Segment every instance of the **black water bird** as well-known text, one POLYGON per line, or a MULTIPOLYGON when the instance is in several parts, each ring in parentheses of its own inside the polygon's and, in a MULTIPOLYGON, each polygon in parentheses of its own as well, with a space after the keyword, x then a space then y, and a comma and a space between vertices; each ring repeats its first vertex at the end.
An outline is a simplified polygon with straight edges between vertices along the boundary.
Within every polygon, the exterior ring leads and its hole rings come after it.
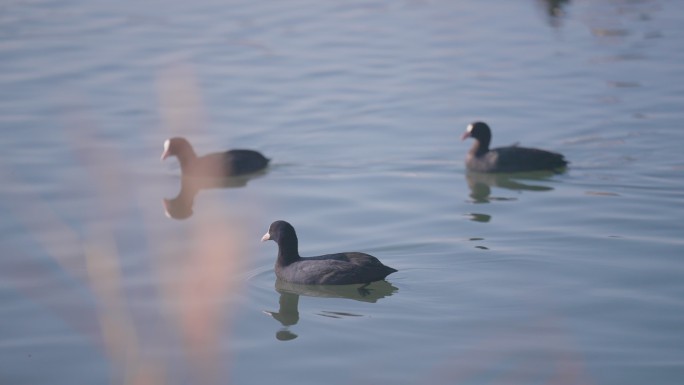
POLYGON ((236 149, 218 153, 212 153, 199 157, 196 154, 189 141, 181 137, 176 137, 165 140, 164 144, 164 150, 160 159, 163 160, 171 156, 176 156, 180 164, 182 174, 186 176, 192 176, 218 178, 222 178, 238 176, 257 172, 266 168, 270 160, 257 151, 242 149, 236 149))
POLYGON ((519 147, 518 145, 489 149, 492 136, 489 126, 482 122, 475 122, 469 125, 462 136, 462 140, 473 138, 475 142, 469 151, 466 158, 466 166, 469 171, 492 173, 504 173, 538 171, 561 171, 569 163, 562 154, 534 148, 519 147))
POLYGON ((376 258, 368 254, 357 252, 346 252, 303 258, 298 254, 298 240, 295 230, 288 222, 280 220, 272 223, 267 233, 262 237, 262 241, 271 240, 277 242, 279 250, 275 266, 276 276, 281 280, 297 284, 318 285, 332 285, 363 284, 381 280, 398 270, 384 265, 376 258))

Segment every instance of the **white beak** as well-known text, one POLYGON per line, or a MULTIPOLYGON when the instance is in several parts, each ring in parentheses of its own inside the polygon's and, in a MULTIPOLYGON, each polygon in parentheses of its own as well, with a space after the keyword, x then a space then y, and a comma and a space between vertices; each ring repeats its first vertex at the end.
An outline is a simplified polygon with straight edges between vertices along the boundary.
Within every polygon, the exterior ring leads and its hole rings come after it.
POLYGON ((270 240, 270 235, 267 231, 266 235, 265 233, 261 239, 262 242, 269 240, 270 240))
POLYGON ((168 138, 164 143, 164 150, 161 156, 160 160, 162 161, 166 159, 169 155, 170 140, 168 138))

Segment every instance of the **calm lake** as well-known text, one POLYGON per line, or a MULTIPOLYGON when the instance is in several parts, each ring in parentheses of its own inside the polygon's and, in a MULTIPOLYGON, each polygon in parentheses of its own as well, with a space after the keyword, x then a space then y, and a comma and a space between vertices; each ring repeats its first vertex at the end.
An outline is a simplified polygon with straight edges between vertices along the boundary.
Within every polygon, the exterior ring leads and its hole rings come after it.
POLYGON ((412 0, 174 1, 6 0, 0 9, 0 384, 675 384, 684 383, 684 4, 679 0, 412 0), (276 245, 259 239, 278 218, 296 227, 303 257, 341 251, 365 251, 400 271, 366 287, 298 286, 275 280, 276 245), (467 125, 478 119, 491 124, 494 147, 517 143, 563 153, 572 162, 566 172, 558 174, 489 175, 466 173, 463 159, 472 142, 459 140, 467 125), (182 188, 177 159, 159 160, 165 138, 186 136, 199 154, 236 148, 256 149, 273 160, 264 173, 193 191, 182 188))

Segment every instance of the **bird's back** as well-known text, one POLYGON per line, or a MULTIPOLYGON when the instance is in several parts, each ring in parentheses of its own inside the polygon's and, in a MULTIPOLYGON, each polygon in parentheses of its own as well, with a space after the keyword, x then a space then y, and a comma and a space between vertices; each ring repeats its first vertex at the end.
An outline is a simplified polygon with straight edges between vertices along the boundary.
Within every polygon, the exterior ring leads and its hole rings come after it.
POLYGON ((326 285, 353 284, 366 283, 381 280, 397 270, 384 265, 376 258, 368 254, 356 252, 330 254, 300 259, 286 266, 276 266, 276 273, 279 278, 293 283, 326 285))
POLYGON ((569 164, 561 154, 539 149, 514 146, 494 148, 483 155, 478 157, 472 157, 467 160, 467 166, 471 171, 490 172, 518 172, 539 171, 546 170, 553 171, 561 169, 569 164))
POLYGON ((270 160, 257 151, 244 149, 233 149, 225 152, 221 154, 224 159, 225 174, 232 176, 242 175, 256 172, 266 168, 270 160))

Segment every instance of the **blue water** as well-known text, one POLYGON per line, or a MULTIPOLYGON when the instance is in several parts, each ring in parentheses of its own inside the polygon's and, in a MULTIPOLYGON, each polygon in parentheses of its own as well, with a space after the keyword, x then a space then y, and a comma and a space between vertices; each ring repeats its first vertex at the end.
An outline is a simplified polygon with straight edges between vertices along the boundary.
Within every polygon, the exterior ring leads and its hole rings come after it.
POLYGON ((684 381, 684 236, 684 159, 680 153, 684 137, 684 3, 672 0, 526 1, 195 1, 102 2, 56 0, 48 1, 6 1, 0 8, 0 311, 0 384, 265 384, 380 384, 672 384, 684 381), (354 250, 372 254, 399 271, 367 288, 298 287, 275 281, 276 244, 258 242, 273 220, 290 221, 298 231, 302 256, 354 250), (253 148, 273 159, 267 172, 228 186, 197 191, 182 220, 165 211, 164 201, 180 194, 180 168, 174 159, 158 162, 165 138, 185 135, 200 154, 232 148, 253 148), (466 125, 478 119, 491 124, 494 146, 516 143, 561 152, 572 162, 565 174, 493 175, 466 174, 463 160, 471 143, 458 140, 466 125))

